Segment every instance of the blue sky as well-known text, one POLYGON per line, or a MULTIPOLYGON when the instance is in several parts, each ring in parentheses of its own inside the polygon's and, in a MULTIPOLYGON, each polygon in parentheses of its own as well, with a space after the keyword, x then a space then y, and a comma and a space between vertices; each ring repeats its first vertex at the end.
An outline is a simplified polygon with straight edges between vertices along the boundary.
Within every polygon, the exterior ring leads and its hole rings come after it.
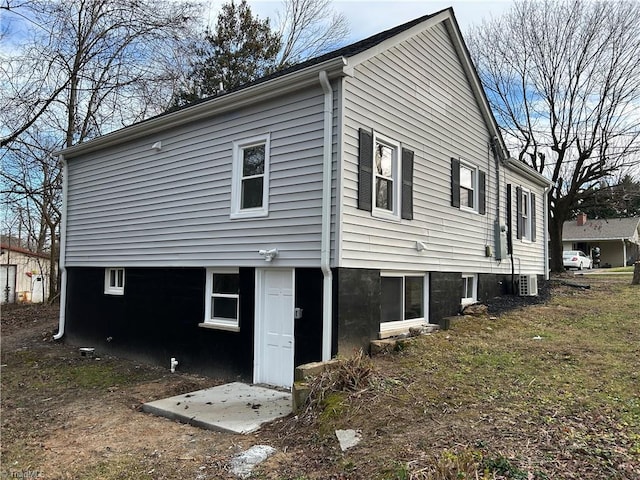
MULTIPOLYGON (((492 16, 499 16, 510 8, 513 0, 452 0, 448 1, 438 0, 333 0, 332 5, 335 10, 344 14, 348 19, 351 33, 347 43, 351 43, 414 19, 452 6, 464 36, 470 26, 481 23, 482 19, 492 16)), ((253 12, 262 18, 271 18, 275 21, 277 12, 282 9, 282 0, 247 0, 253 12)), ((0 10, 0 27, 10 28, 14 40, 19 37, 19 31, 14 29, 21 26, 21 19, 13 15, 7 15, 0 10)), ((203 3, 209 7, 207 12, 209 24, 214 24, 221 7, 227 0, 204 0, 203 3)), ((11 43, 10 38, 6 38, 5 49, 11 43)))
MULTIPOLYGON (((457 19, 463 33, 472 25, 479 24, 483 18, 488 18, 492 15, 499 16, 510 8, 512 1, 508 0, 452 0, 448 1, 434 0, 402 0, 398 1, 382 0, 336 0, 332 2, 335 10, 344 14, 349 20, 351 35, 349 43, 354 42, 424 15, 433 13, 452 6, 457 19)), ((247 0, 253 12, 263 18, 275 18, 275 13, 281 9, 282 2, 278 0, 247 0)), ((225 1, 221 0, 210 0, 212 23, 214 23, 220 7, 225 1)))

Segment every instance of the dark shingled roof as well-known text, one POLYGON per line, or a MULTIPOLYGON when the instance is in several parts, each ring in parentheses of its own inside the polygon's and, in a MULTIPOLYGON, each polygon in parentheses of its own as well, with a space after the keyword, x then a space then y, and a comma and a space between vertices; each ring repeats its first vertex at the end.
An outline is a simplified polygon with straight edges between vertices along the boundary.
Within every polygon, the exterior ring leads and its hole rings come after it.
POLYGON ((578 226, 576 220, 566 221, 563 226, 563 240, 583 240, 630 239, 634 237, 640 225, 640 217, 633 217, 629 218, 603 219, 589 220, 582 226, 578 226))
POLYGON ((340 48, 317 57, 307 60, 271 74, 213 96, 207 97, 184 106, 174 109, 167 113, 178 111, 193 105, 199 104, 225 95, 234 92, 298 71, 311 66, 319 64, 325 61, 340 57, 350 57, 367 50, 433 17, 451 9, 447 8, 432 14, 426 15, 410 21, 406 23, 379 33, 357 42, 340 48))

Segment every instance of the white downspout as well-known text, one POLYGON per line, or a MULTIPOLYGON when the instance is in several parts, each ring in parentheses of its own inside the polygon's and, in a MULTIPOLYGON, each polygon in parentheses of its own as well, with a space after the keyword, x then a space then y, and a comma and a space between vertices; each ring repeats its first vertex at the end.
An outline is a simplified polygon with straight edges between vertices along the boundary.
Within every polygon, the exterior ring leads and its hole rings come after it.
POLYGON ((544 279, 548 281, 550 277, 549 272, 549 250, 548 241, 549 243, 548 234, 548 194, 550 187, 546 186, 544 190, 543 199, 543 215, 544 237, 544 279))
POLYGON ((332 148, 333 122, 333 91, 326 72, 322 70, 319 74, 319 80, 324 93, 324 132, 323 155, 323 177, 322 200, 321 245, 321 268, 323 275, 323 317, 322 340, 322 361, 331 360, 332 346, 332 291, 333 285, 330 261, 331 241, 331 198, 332 176, 332 148))
POLYGON ((626 266, 627 256, 626 242, 624 238, 620 240, 622 240, 623 248, 623 257, 622 266, 624 267, 626 266))
POLYGON ((62 166, 62 176, 63 183, 61 217, 60 227, 59 258, 59 263, 58 267, 61 272, 60 299, 59 326, 58 332, 52 337, 56 340, 60 340, 64 336, 65 330, 66 299, 67 289, 67 275, 65 263, 66 251, 66 234, 67 212, 68 182, 68 164, 63 155, 59 155, 62 166))

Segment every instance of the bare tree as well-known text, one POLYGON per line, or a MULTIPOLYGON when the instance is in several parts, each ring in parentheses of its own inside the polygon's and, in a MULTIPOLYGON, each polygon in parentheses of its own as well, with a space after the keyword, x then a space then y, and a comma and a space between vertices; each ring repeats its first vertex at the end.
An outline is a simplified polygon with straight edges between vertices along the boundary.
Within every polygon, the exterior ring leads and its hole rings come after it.
POLYGON ((43 248, 42 240, 47 238, 52 259, 52 295, 56 294, 55 265, 58 257, 57 240, 60 217, 61 166, 52 155, 54 151, 111 131, 164 111, 173 96, 173 90, 181 73, 173 70, 173 61, 192 35, 192 25, 197 21, 199 9, 191 3, 157 2, 150 0, 34 0, 17 5, 4 0, 2 7, 4 15, 14 15, 22 28, 10 35, 5 34, 0 62, 0 157, 2 163, 0 190, 22 205, 36 205, 43 230, 38 235, 38 248, 43 248))
POLYGON ((299 62, 304 59, 314 57, 332 50, 338 47, 347 39, 349 32, 349 24, 344 14, 336 12, 331 6, 330 0, 282 0, 282 10, 278 15, 277 22, 282 44, 279 56, 279 66, 284 66, 299 62))
POLYGON ((546 0, 542 1, 525 0, 516 2, 510 11, 503 16, 486 21, 471 32, 469 46, 490 102, 508 145, 516 149, 518 158, 552 180, 553 185, 549 193, 549 230, 551 246, 552 270, 562 272, 562 223, 571 217, 593 193, 600 181, 637 161, 635 155, 640 147, 640 13, 640 3, 631 1, 546 0))
MULTIPOLYGON (((21 136, 21 140, 14 143, 9 155, 3 156, 2 169, 0 173, 0 183, 3 195, 7 195, 16 210, 18 226, 28 237, 28 245, 36 252, 49 254, 51 260, 49 268, 50 276, 50 292, 53 296, 57 291, 57 260, 59 256, 57 231, 61 218, 62 171, 56 158, 51 155, 54 146, 45 142, 47 137, 30 135, 28 139, 21 136)), ((33 129, 29 129, 29 133, 34 134, 33 129)))
POLYGON ((71 1, 33 0, 16 7, 6 4, 3 8, 21 18, 26 31, 20 33, 19 44, 13 44, 9 54, 2 54, 0 66, 1 89, 0 107, 5 125, 15 126, 0 142, 0 148, 8 145, 44 116, 56 132, 63 131, 66 146, 162 111, 171 95, 156 96, 157 88, 172 84, 173 77, 178 77, 168 67, 171 53, 182 47, 185 36, 191 34, 189 27, 196 19, 197 10, 192 4, 184 3, 127 0, 115 2, 109 0, 71 1))

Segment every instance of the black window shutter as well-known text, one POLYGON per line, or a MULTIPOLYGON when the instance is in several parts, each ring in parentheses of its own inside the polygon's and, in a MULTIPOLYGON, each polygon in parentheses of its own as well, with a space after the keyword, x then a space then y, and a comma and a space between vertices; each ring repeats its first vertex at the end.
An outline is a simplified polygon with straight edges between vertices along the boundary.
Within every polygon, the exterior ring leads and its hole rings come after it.
POLYGON ((455 207, 460 207, 460 161, 455 158, 451 158, 451 205, 455 207))
POLYGON ((536 240, 536 197, 534 193, 531 193, 531 241, 535 242, 536 240))
POLYGON ((359 148, 358 167, 359 171, 358 176, 358 208, 367 211, 372 211, 373 179, 373 135, 371 131, 359 129, 359 148))
POLYGON ((511 184, 507 184, 506 203, 506 209, 507 233, 507 254, 513 254, 512 235, 512 188, 511 184))
POLYGON ((411 220, 413 219, 413 181, 414 159, 414 151, 402 148, 402 193, 401 218, 411 220))
POLYGON ((522 227, 522 190, 520 187, 516 187, 516 228, 517 236, 516 234, 517 239, 522 239, 523 230, 522 227))
POLYGON ((478 200, 479 198, 478 212, 483 215, 486 214, 486 174, 482 171, 478 171, 478 200))

